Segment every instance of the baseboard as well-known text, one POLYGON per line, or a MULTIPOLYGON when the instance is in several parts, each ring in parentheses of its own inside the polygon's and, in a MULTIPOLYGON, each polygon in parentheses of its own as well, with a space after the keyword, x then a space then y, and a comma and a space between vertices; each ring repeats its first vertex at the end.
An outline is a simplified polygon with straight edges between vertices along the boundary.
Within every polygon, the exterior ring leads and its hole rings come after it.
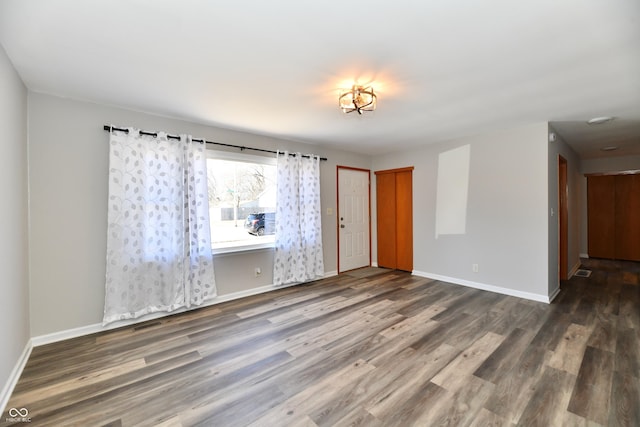
POLYGON ((580 267, 581 263, 579 259, 576 264, 572 267, 568 275, 568 278, 574 277, 573 276, 577 271, 580 267))
POLYGON ((545 303, 550 303, 551 299, 549 296, 520 291, 472 281, 425 272, 414 270, 413 269, 412 274, 418 276, 451 283, 478 289, 502 294, 545 303))
POLYGON ((325 272, 325 273, 323 277, 326 278, 337 276, 338 274, 337 270, 333 270, 335 271, 325 272))
POLYGON ((561 290, 559 287, 554 290, 549 297, 549 303, 551 303, 557 296, 560 292, 561 290))
MULTIPOLYGON (((110 325, 104 326, 100 323, 74 328, 43 335, 36 336, 31 339, 34 347, 40 346, 65 340, 87 335, 116 328, 121 326, 125 326, 125 321, 121 322, 114 322, 117 323, 122 323, 122 325, 116 325, 112 326, 110 325)), ((136 320, 141 321, 149 320, 160 317, 163 315, 167 315, 167 313, 154 313, 147 316, 142 320, 142 318, 136 320)), ((134 324, 138 322, 132 321, 128 324, 134 324)))
POLYGON ((589 259, 589 255, 585 253, 583 253, 579 254, 579 256, 580 258, 589 259))
MULTIPOLYGON (((158 312, 149 314, 136 319, 132 319, 114 322, 104 326, 100 323, 93 324, 52 333, 33 337, 31 340, 33 347, 39 346, 96 333, 133 325, 139 323, 164 317, 170 315, 177 314, 196 309, 204 308, 226 302, 285 288, 299 285, 301 282, 280 286, 276 286, 272 284, 219 296, 196 307, 188 308, 183 308, 170 312, 158 312)), ((324 272, 323 278, 333 277, 338 275, 337 271, 324 272)))
POLYGON ((0 415, 5 413, 6 406, 19 379, 23 371, 33 348, 32 340, 29 340, 24 349, 9 377, 0 394, 0 415))
POLYGON ((372 267, 378 267, 378 263, 376 261, 372 261, 371 264, 372 267))

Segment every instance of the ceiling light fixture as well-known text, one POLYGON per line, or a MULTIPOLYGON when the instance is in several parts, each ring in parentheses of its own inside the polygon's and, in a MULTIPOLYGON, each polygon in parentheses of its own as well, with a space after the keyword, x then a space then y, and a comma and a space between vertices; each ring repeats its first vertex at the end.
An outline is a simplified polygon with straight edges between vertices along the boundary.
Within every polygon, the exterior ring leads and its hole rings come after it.
POLYGON ((592 125, 597 125, 601 124, 606 123, 613 120, 613 117, 603 116, 604 117, 599 117, 593 118, 587 121, 587 124, 592 125))
POLYGON ((604 151, 614 151, 618 149, 618 147, 616 146, 606 146, 608 147, 603 147, 599 150, 604 151))
POLYGON ((353 85, 351 89, 342 93, 339 97, 339 105, 344 113, 349 113, 355 111, 361 115, 363 111, 374 111, 377 103, 377 97, 371 87, 366 87, 357 85, 353 85))

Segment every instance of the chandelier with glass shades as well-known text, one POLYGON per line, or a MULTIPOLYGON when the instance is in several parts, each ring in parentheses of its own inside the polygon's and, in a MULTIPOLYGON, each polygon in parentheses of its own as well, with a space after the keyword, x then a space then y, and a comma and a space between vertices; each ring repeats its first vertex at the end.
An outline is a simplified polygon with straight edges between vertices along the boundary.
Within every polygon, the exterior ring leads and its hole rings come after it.
POLYGON ((354 111, 361 115, 363 111, 374 111, 376 107, 377 97, 374 92, 372 87, 367 87, 354 84, 350 90, 342 93, 339 97, 339 105, 344 113, 350 113, 354 111))

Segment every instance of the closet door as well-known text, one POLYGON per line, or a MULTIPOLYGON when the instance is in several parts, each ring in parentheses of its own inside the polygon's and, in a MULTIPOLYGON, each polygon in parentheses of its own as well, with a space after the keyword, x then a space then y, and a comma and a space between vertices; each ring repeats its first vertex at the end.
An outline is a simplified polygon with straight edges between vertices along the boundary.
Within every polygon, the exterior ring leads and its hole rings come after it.
POLYGON ((614 177, 615 179, 615 259, 640 261, 640 175, 618 175, 614 177))
POLYGON ((407 271, 413 271, 413 233, 412 210, 412 167, 408 168, 380 171, 376 171, 376 197, 378 266, 407 271))
POLYGON ((640 174, 622 174, 620 175, 595 175, 587 177, 588 231, 588 249, 590 257, 601 258, 640 261, 640 174))
POLYGON ((611 175, 604 176, 588 176, 587 181, 588 227, 588 252, 590 257, 615 259, 615 176, 611 175))
POLYGON ((413 238, 412 215, 412 170, 396 173, 396 269, 412 272, 413 268, 413 238))
POLYGON ((396 269, 396 178, 394 173, 386 173, 380 174, 376 173, 376 188, 377 220, 377 258, 378 266, 392 269, 396 269))

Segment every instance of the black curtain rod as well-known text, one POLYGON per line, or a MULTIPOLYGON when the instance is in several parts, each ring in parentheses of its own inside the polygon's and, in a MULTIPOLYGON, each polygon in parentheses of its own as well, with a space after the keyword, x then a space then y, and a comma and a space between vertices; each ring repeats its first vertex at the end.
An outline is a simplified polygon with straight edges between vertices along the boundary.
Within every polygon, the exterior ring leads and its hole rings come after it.
MULTIPOLYGON (((277 154, 277 151, 249 147, 210 141, 202 139, 192 139, 193 141, 208 144, 240 149, 242 151, 246 150, 250 150, 268 153, 277 154)), ((128 129, 115 127, 108 125, 104 125, 103 129, 106 131, 119 131, 127 133, 130 131, 128 129)), ((157 133, 140 130, 139 134, 157 137, 157 133)), ((175 135, 167 135, 167 139, 175 139, 179 141, 180 137, 175 135)), ((320 160, 325 161, 328 159, 320 156, 320 160)), ((308 155, 302 155, 302 157, 307 158, 311 157, 308 155)), ((289 153, 289 155, 293 156, 297 155, 294 153, 289 153)))

